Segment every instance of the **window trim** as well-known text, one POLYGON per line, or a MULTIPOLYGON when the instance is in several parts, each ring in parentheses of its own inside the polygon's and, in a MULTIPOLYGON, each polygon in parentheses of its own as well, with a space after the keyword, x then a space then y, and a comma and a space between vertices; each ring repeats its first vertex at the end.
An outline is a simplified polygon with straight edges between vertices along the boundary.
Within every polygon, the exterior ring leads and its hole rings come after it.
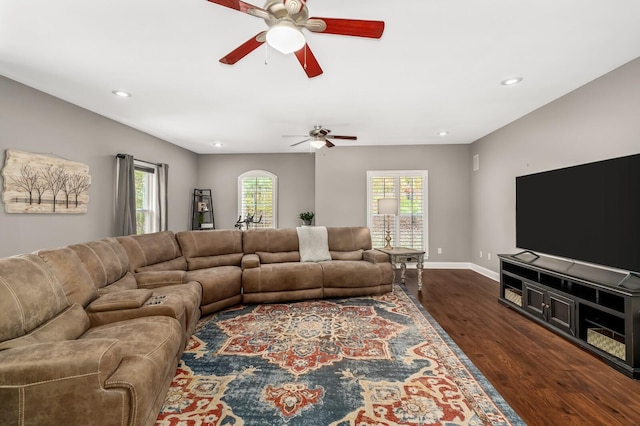
MULTIPOLYGON (((366 197, 367 207, 367 225, 371 230, 373 225, 372 220, 372 178, 377 177, 382 177, 387 176, 397 178, 399 183, 399 178, 411 176, 421 176, 423 179, 423 189, 424 193, 422 202, 424 215, 423 238, 425 255, 429 256, 429 242, 428 238, 429 234, 428 230, 429 226, 429 208, 428 197, 429 193, 428 186, 428 170, 368 170, 366 175, 367 177, 366 187, 367 191, 366 197)), ((395 235, 399 235, 400 220, 395 220, 395 235)), ((399 194, 399 188, 396 188, 396 194, 399 194)))
POLYGON ((148 211, 148 218, 150 219, 150 223, 146 226, 143 233, 146 234, 157 232, 160 228, 160 224, 158 194, 158 184, 157 180, 158 172, 158 166, 144 161, 134 159, 134 172, 137 171, 149 174, 148 179, 150 186, 148 194, 149 200, 149 209, 138 209, 136 205, 136 215, 140 212, 147 213, 148 211))
POLYGON ((262 177, 271 179, 273 184, 272 202, 273 222, 273 230, 278 228, 278 176, 266 170, 250 170, 238 176, 237 183, 237 214, 240 218, 242 215, 242 183, 244 178, 262 177))

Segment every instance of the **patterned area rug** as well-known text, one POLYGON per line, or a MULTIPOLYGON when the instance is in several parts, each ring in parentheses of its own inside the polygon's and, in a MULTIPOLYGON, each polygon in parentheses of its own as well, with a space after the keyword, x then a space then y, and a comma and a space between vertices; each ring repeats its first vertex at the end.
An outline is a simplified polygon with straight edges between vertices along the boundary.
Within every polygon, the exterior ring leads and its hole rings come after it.
POLYGON ((522 421, 434 320, 404 287, 396 286, 393 292, 381 296, 307 301, 295 303, 243 306, 214 314, 203 319, 185 351, 156 425, 303 425, 308 426, 389 425, 524 425, 522 421))

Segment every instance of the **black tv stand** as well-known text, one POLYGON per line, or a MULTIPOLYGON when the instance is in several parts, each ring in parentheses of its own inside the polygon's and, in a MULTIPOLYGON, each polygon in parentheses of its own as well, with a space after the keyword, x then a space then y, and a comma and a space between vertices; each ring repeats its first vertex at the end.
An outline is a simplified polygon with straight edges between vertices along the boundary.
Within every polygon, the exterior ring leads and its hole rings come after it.
POLYGON ((512 257, 517 258, 522 255, 525 254, 529 254, 533 256, 533 259, 530 260, 533 261, 539 258, 540 258, 540 256, 534 252, 530 250, 524 250, 515 254, 511 255, 512 257))
POLYGON ((544 326, 594 354, 619 371, 635 379, 640 379, 640 275, 633 273, 626 274, 560 259, 537 255, 532 259, 521 259, 522 252, 512 255, 498 255, 500 259, 500 295, 499 302, 544 326))
POLYGON ((626 288, 633 289, 637 290, 640 289, 640 274, 633 272, 629 272, 619 283, 618 285, 626 288))

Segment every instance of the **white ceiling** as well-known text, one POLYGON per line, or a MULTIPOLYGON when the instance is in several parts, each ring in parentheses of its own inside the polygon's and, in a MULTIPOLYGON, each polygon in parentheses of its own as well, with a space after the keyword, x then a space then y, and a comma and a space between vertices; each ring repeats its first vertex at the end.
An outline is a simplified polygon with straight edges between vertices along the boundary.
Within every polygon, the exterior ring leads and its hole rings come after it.
POLYGON ((304 135, 317 123, 340 135, 358 135, 358 141, 336 141, 337 145, 364 145, 470 143, 549 102, 640 56, 640 0, 411 0, 400 2, 385 0, 307 0, 311 16, 385 21, 385 32, 380 40, 305 32, 308 43, 325 73, 309 80, 295 57, 262 46, 232 67, 217 60, 267 27, 263 20, 204 0, 114 0, 98 2, 83 0, 1 0, 0 5, 0 74, 198 153, 236 153, 307 152, 309 145, 288 146, 304 137, 281 137, 285 135, 304 135), (522 84, 506 87, 499 82, 514 75, 524 77, 522 84), (119 98, 110 93, 115 89, 130 91, 132 98, 119 98), (221 149, 211 146, 216 140, 225 144, 221 149), (437 135, 441 129, 450 132, 445 138, 437 135))

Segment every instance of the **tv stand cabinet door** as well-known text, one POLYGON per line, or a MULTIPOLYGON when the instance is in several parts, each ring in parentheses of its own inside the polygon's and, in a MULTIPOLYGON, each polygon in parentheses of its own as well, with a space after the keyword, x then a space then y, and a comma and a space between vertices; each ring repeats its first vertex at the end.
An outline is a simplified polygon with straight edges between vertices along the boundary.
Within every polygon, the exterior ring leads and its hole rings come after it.
POLYGON ((533 315, 542 319, 546 320, 545 314, 546 298, 547 290, 531 284, 525 281, 524 286, 524 300, 523 306, 526 311, 533 315))
POLYGON ((575 337, 575 301, 545 288, 541 287, 525 282, 524 285, 525 293, 524 309, 531 314, 547 322, 555 328, 575 337))
POLYGON ((568 334, 575 336, 575 301, 571 299, 553 292, 549 290, 546 305, 547 321, 556 328, 563 331, 568 334))

